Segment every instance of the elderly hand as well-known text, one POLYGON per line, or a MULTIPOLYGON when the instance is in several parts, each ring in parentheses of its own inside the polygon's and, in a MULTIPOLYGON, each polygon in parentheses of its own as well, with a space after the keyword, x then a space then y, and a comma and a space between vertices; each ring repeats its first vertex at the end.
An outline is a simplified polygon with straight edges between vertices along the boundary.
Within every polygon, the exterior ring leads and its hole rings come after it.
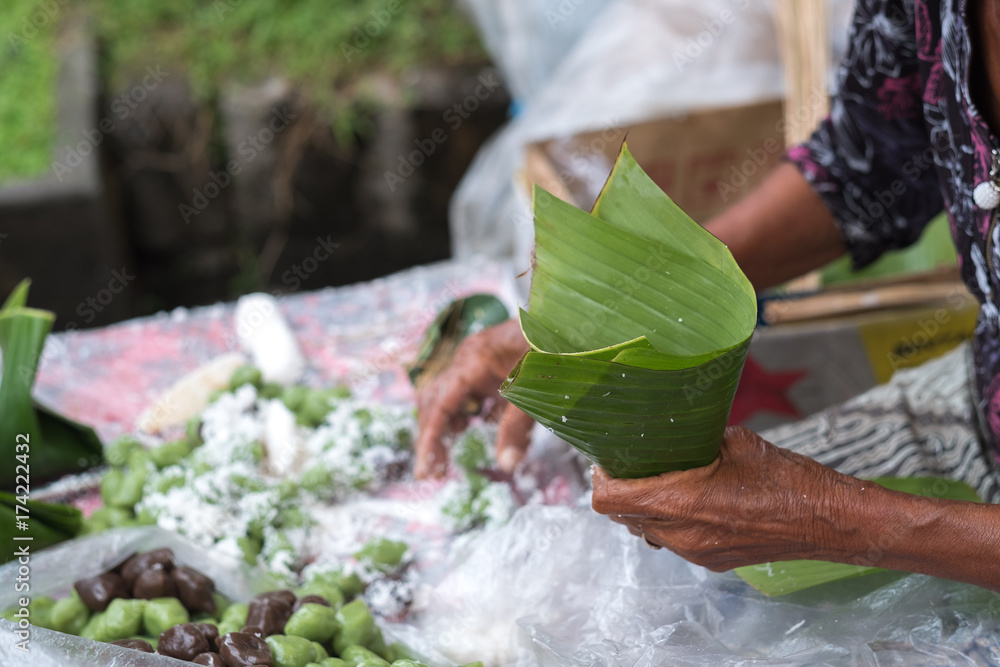
POLYGON ((478 413, 487 399, 496 399, 489 418, 501 419, 497 440, 497 461, 501 468, 510 472, 524 456, 533 422, 531 418, 499 397, 498 390, 528 346, 516 320, 510 320, 468 337, 460 344, 450 365, 418 392, 419 432, 415 447, 416 454, 415 475, 419 478, 443 475, 447 469, 447 455, 443 440, 444 436, 463 430, 472 415, 478 413))
POLYGON ((839 473, 808 458, 777 447, 744 428, 728 428, 718 458, 708 466, 641 479, 614 479, 595 466, 593 509, 629 527, 630 531, 653 545, 663 546, 687 559, 715 571, 764 562, 804 558, 831 559, 846 534, 838 520, 852 503, 862 501, 857 491, 867 483, 839 473))

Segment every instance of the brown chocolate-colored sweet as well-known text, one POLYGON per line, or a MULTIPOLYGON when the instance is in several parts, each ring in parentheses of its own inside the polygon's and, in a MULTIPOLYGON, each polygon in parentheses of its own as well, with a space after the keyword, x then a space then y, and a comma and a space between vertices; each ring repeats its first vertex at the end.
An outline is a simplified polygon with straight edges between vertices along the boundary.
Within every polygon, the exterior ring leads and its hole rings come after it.
POLYGON ((215 647, 219 634, 216 624, 200 622, 195 624, 208 642, 210 647, 215 647))
POLYGON ((213 653, 202 653, 195 657, 192 662, 196 664, 209 666, 210 667, 226 667, 226 665, 222 658, 217 654, 213 653))
POLYGON ((177 596, 188 610, 194 612, 202 611, 212 615, 216 612, 216 604, 213 595, 215 588, 213 581, 198 571, 186 566, 176 566, 172 572, 177 591, 177 596))
POLYGON ((136 555, 136 552, 131 552, 126 558, 115 567, 111 571, 117 574, 121 575, 123 569, 126 563, 132 558, 136 555))
POLYGON ((266 636, 262 628, 255 626, 251 626, 247 625, 249 626, 244 626, 241 630, 242 633, 250 634, 262 639, 266 636))
POLYGON ((245 625, 259 627, 263 632, 265 636, 281 633, 292 613, 292 603, 283 596, 265 594, 256 596, 249 604, 248 613, 245 625))
POLYGON ((231 632, 219 638, 219 655, 227 667, 243 667, 257 665, 272 666, 272 655, 269 647, 263 639, 241 632, 231 632))
POLYGON ((277 598, 285 601, 290 605, 294 604, 296 597, 292 591, 285 589, 281 589, 260 594, 257 595, 256 598, 269 597, 277 598))
POLYGON ((108 572, 103 574, 88 578, 79 580, 74 583, 74 587, 84 604, 94 612, 104 612, 112 600, 118 598, 128 598, 128 592, 121 576, 112 572, 108 572))
POLYGON ((196 627, 200 624, 188 623, 182 623, 174 626, 164 631, 159 638, 157 650, 161 654, 180 659, 190 661, 199 654, 210 652, 210 646, 201 628, 196 627))
POLYGON ((171 573, 163 569, 148 569, 139 575, 132 588, 133 597, 137 599, 151 599, 161 597, 176 597, 176 586, 171 573))
POLYGON ((293 605, 292 608, 293 613, 305 604, 311 603, 320 604, 326 606, 331 606, 327 599, 318 595, 306 595, 296 600, 293 605))
POLYGON ((149 642, 141 639, 122 639, 109 642, 111 644, 148 653, 153 653, 154 650, 149 642))
POLYGON ((151 569, 172 570, 174 563, 174 555, 171 549, 163 548, 143 553, 134 555, 121 566, 121 574, 127 586, 131 589, 140 575, 144 572, 151 569))

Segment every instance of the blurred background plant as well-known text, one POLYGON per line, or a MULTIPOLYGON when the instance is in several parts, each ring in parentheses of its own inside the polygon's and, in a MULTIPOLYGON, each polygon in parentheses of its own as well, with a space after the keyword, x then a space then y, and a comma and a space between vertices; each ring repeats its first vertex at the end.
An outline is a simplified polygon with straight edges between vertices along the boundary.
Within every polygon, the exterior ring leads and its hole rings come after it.
POLYGON ((274 75, 291 80, 306 97, 321 109, 323 118, 336 128, 338 140, 350 140, 355 133, 371 130, 357 106, 374 102, 364 82, 379 72, 396 76, 412 66, 483 63, 486 59, 473 26, 449 0, 253 0, 187 0, 140 2, 129 0, 88 0, 93 6, 103 50, 102 68, 112 87, 121 87, 143 74, 147 62, 161 63, 165 69, 178 66, 186 75, 197 98, 208 103, 217 96, 220 86, 231 80, 251 84, 274 75))
POLYGON ((469 98, 490 65, 474 26, 451 0, 9 0, 0 14, 0 262, 0 289, 10 290, 24 277, 34 277, 37 302, 59 314, 55 329, 94 326, 163 309, 212 303, 258 289, 279 293, 353 283, 450 256, 447 210, 451 194, 481 144, 506 120, 509 99, 502 85, 456 125, 448 122, 447 110, 469 98), (111 269, 137 277, 110 303, 97 308, 81 305, 106 286, 111 269), (398 186, 384 176, 399 169, 422 142, 425 147, 398 186), (280 131, 267 128, 274 113, 284 118, 280 131), (332 261, 313 262, 332 248, 332 261), (43 244, 56 235, 63 244, 43 244))
POLYGON ((50 23, 30 38, 21 35, 24 23, 37 8, 37 0, 6 0, 4 9, 0 14, 0 34, 4 37, 0 51, 0 145, 6 147, 0 153, 0 182, 17 177, 31 177, 45 172, 49 167, 54 137, 55 86, 57 59, 54 53, 55 31, 50 23))

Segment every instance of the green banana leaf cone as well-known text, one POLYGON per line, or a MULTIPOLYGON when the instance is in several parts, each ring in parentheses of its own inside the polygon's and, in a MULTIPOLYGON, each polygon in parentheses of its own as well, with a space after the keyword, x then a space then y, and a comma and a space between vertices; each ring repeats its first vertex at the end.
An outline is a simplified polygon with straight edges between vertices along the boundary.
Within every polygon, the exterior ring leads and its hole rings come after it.
POLYGON ((756 320, 756 293, 725 246, 685 214, 641 169, 624 144, 613 170, 591 213, 586 213, 538 188, 534 192, 535 252, 529 311, 520 310, 520 323, 530 348, 501 388, 502 395, 616 477, 642 477, 705 465, 717 456, 756 320))

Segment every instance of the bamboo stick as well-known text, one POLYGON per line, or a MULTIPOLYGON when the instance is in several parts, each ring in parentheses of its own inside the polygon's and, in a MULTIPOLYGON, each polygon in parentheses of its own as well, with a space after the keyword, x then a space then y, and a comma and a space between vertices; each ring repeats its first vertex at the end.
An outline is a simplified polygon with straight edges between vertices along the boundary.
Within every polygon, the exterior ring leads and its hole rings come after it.
MULTIPOLYGON (((785 85, 784 115, 785 121, 785 145, 790 147, 807 139, 829 110, 829 97, 827 87, 827 77, 831 56, 827 22, 827 0, 775 0, 774 9, 779 48, 783 62, 785 85)), ((814 271, 788 283, 788 287, 792 292, 811 291, 820 286, 820 273, 814 271)))

